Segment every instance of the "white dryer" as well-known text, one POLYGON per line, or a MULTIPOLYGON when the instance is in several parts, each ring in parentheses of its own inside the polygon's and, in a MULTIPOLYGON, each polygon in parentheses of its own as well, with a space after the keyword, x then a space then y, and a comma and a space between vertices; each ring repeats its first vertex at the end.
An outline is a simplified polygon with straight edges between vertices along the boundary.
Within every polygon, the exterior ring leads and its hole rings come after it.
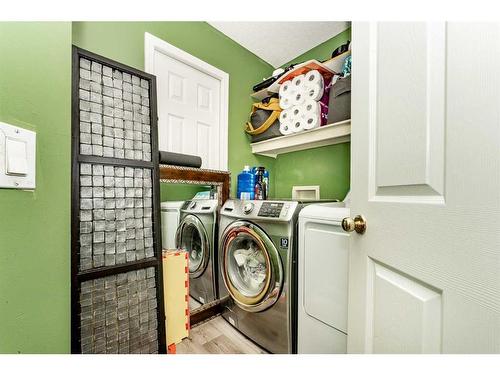
POLYGON ((166 201, 161 203, 161 217, 162 249, 175 249, 175 239, 176 233, 180 220, 180 211, 185 201, 166 201))
POLYGON ((343 218, 350 216, 350 208, 342 207, 343 203, 310 204, 299 213, 298 265, 297 263, 298 279, 297 353, 301 354, 314 353, 320 354, 337 353, 347 353, 347 314, 348 292, 349 242, 349 234, 343 231, 341 224, 343 218))

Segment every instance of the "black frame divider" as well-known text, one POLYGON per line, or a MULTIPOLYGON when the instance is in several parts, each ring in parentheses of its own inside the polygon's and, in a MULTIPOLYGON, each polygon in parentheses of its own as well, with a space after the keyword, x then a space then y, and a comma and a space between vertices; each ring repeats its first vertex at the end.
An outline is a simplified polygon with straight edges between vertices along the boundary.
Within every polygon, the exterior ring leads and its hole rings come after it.
POLYGON ((71 353, 81 353, 81 315, 80 292, 81 284, 86 281, 146 268, 151 267, 155 268, 158 334, 158 353, 166 354, 165 317, 163 295, 162 251, 161 240, 159 155, 158 151, 157 108, 156 77, 152 75, 102 56, 80 48, 73 45, 72 50, 72 154, 71 169, 71 353), (80 163, 98 164, 151 169, 152 189, 152 224, 154 256, 121 264, 100 267, 79 271, 80 253, 80 163), (80 154, 80 99, 79 95, 80 77, 80 57, 138 77, 149 82, 149 109, 150 123, 151 161, 145 161, 85 155, 80 154))

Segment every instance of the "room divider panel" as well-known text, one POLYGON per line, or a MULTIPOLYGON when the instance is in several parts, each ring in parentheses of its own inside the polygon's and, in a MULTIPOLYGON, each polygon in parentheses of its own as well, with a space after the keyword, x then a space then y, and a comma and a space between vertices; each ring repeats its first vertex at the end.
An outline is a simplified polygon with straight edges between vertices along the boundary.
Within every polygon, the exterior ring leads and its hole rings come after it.
POLYGON ((163 303, 158 154, 156 83, 154 76, 74 46, 72 68, 72 243, 71 329, 72 353, 165 353, 165 320, 163 303))

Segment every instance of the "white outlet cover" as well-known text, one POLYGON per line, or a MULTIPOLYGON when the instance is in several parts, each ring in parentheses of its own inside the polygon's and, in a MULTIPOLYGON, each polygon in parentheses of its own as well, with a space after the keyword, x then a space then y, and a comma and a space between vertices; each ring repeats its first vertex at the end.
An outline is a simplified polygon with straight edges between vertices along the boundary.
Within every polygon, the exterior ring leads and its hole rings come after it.
POLYGON ((4 123, 0 122, 0 188, 29 189, 35 189, 36 185, 36 133, 32 131, 4 123), (21 141, 26 143, 26 157, 27 171, 26 175, 7 175, 6 150, 6 140, 7 138, 21 141))

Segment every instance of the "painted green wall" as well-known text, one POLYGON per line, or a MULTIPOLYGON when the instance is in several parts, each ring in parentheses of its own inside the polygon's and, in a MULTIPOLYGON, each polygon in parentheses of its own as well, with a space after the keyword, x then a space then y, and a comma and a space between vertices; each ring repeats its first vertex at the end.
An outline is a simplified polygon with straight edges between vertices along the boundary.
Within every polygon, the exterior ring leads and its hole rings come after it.
MULTIPOLYGON (((271 158, 256 156, 251 153, 250 144, 243 130, 250 111, 252 101, 249 94, 253 85, 269 75, 272 71, 272 67, 215 29, 205 22, 74 22, 73 27, 73 43, 81 47, 140 69, 144 69, 144 33, 148 32, 170 43, 228 73, 230 77, 229 102, 229 147, 228 151, 229 169, 232 173, 231 194, 235 195, 237 174, 246 164, 266 166, 273 175, 275 161, 271 158)), ((192 197, 192 190, 180 188, 168 187, 162 187, 162 200, 183 197, 187 199, 192 197)))
POLYGON ((70 349, 70 160, 71 124, 70 120, 71 66, 71 23, 18 23, 0 22, 0 121, 37 131, 36 187, 34 191, 0 189, 0 353, 67 353, 70 349))
MULTIPOLYGON (((281 198, 291 198, 293 185, 320 185, 321 199, 343 199, 348 191, 350 184, 350 143, 346 143, 281 155, 277 157, 275 167, 275 196, 281 198)), ((351 30, 350 28, 289 62, 284 66, 313 59, 324 60, 329 58, 333 50, 351 38, 351 30)))

